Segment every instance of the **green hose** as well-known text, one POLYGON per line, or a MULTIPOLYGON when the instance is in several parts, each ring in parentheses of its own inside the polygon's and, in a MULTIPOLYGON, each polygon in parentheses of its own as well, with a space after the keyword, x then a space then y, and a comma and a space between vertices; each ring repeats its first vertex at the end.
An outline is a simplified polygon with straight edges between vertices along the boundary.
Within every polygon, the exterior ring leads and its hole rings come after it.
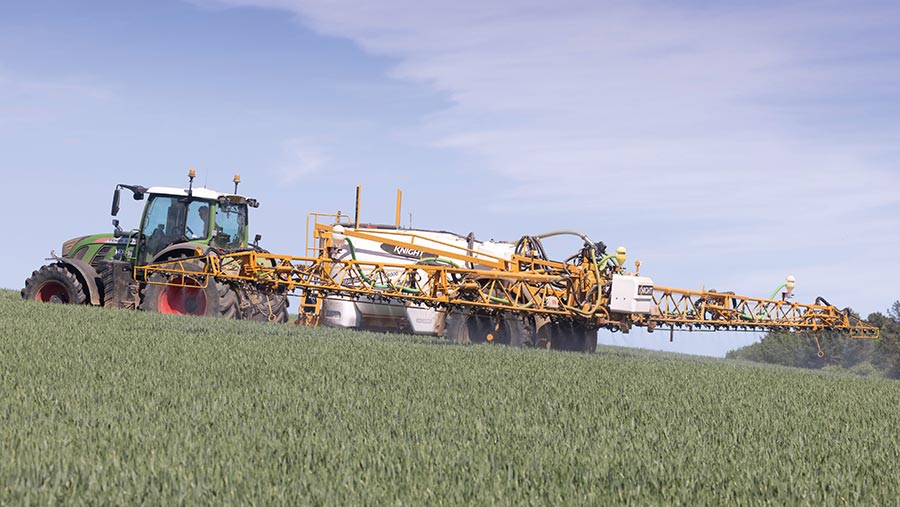
MULTIPOLYGON (((435 257, 430 258, 423 258, 418 261, 417 264, 429 262, 443 264, 455 268, 459 268, 460 266, 451 260, 435 257)), ((489 302, 496 303, 510 305, 512 303, 508 300, 503 298, 499 298, 492 296, 488 296, 489 302)), ((526 307, 530 306, 533 302, 525 306, 526 307)))
MULTIPOLYGON (((370 285, 374 288, 380 290, 384 290, 388 289, 397 291, 397 287, 390 285, 375 284, 371 280, 362 270, 358 264, 354 264, 355 269, 363 281, 370 285)), ((345 238, 345 240, 348 244, 350 253, 353 260, 357 261, 355 252, 355 248, 352 242, 349 238, 345 238)), ((402 293, 413 294, 421 294, 421 291, 415 288, 401 287, 400 290, 402 293)))
POLYGON ((416 264, 423 264, 427 262, 442 264, 459 269, 459 265, 452 261, 452 260, 435 257, 430 258, 425 258, 419 259, 416 264))
POLYGON ((788 283, 783 283, 777 287, 772 293, 769 298, 769 300, 774 300, 775 298, 782 289, 786 288, 787 284, 788 283))
MULTIPOLYGON (((584 317, 592 317, 599 308, 600 303, 602 296, 602 288, 600 284, 600 274, 599 265, 604 265, 611 259, 615 260, 615 256, 610 254, 603 257, 599 263, 596 260, 594 251, 592 250, 591 255, 597 280, 597 300, 593 308, 588 313, 574 307, 564 306, 565 308, 578 314, 584 317)), ((397 290, 396 286, 377 284, 373 283, 370 277, 366 275, 358 264, 354 264, 355 269, 362 280, 373 288, 380 290, 397 290)), ((434 257, 420 259, 417 263, 429 262, 438 263, 457 268, 460 266, 448 259, 434 257)), ((512 304, 508 299, 488 296, 489 302, 508 305, 512 304)), ((349 238, 345 238, 353 261, 358 262, 353 243, 349 238)), ((407 294, 421 294, 421 290, 413 288, 401 287, 400 291, 407 294)), ((535 301, 531 301, 522 307, 526 308, 533 305, 535 301)))

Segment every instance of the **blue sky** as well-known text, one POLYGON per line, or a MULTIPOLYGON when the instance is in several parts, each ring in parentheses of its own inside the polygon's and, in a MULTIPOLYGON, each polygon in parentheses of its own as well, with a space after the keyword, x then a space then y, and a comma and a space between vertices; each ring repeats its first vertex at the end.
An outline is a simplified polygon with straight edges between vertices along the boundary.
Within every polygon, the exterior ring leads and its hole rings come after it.
MULTIPOLYGON (((895 2, 439 2, 396 0, 369 2, 280 0, 36 1, 0 4, 0 170, 13 214, 6 227, 18 246, 1 252, 0 287, 15 289, 68 237, 109 230, 109 200, 114 184, 182 185, 188 168, 197 168, 201 184, 228 190, 232 173, 242 173, 242 190, 263 202, 251 225, 271 251, 302 254, 305 212, 352 210, 355 184, 363 184, 363 220, 391 222, 395 188, 404 189, 404 210, 413 212, 413 225, 505 239, 562 228, 582 230, 612 246, 625 245, 659 285, 719 289, 764 297, 790 273, 798 277, 797 300, 811 302, 819 295, 867 315, 900 299, 900 272, 895 261, 900 242, 900 6, 895 2)), ((603 338, 607 342, 714 355, 756 339, 756 335, 677 335, 675 340, 635 333, 603 338)), ((562 258, 578 245, 554 242, 550 247, 562 258)), ((137 224, 137 208, 119 214, 125 227, 137 224)))

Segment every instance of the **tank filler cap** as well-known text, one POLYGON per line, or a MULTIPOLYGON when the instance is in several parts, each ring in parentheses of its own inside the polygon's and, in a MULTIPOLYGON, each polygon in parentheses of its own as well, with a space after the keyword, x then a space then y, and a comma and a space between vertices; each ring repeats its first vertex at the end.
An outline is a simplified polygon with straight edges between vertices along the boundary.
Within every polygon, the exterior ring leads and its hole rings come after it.
POLYGON ((788 293, 792 293, 794 288, 796 284, 796 280, 794 276, 793 275, 789 275, 786 279, 785 287, 788 293))
POLYGON ((627 258, 626 253, 626 248, 623 246, 619 246, 616 250, 615 258, 619 266, 624 266, 627 258))
POLYGON ((342 225, 338 224, 332 228, 332 239, 336 247, 337 246, 343 244, 347 238, 344 234, 345 229, 342 225))

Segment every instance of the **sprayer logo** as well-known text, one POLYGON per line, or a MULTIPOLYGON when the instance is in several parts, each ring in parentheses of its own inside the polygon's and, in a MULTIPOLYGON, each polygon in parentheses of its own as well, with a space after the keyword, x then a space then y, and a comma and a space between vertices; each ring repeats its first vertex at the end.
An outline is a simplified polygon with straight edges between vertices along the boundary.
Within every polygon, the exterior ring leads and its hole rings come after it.
POLYGON ((419 259, 425 256, 423 252, 412 248, 393 245, 382 243, 381 245, 381 249, 386 252, 395 255, 408 258, 419 259))
POLYGON ((639 285, 638 288, 638 295, 643 296, 651 296, 653 293, 653 286, 651 285, 639 285))

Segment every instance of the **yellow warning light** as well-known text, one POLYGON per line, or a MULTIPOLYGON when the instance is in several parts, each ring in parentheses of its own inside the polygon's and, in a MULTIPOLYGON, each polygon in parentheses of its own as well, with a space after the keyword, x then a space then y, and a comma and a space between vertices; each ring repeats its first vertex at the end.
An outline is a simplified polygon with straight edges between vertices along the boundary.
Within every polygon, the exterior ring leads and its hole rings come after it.
POLYGON ((189 169, 189 178, 192 179, 196 176, 196 173, 194 169, 189 169))
POLYGON ((241 181, 240 176, 239 174, 235 174, 233 180, 234 183, 238 183, 241 181))
POLYGON ((796 284, 796 280, 794 276, 790 275, 786 278, 785 288, 786 288, 788 293, 792 293, 794 288, 796 284))

